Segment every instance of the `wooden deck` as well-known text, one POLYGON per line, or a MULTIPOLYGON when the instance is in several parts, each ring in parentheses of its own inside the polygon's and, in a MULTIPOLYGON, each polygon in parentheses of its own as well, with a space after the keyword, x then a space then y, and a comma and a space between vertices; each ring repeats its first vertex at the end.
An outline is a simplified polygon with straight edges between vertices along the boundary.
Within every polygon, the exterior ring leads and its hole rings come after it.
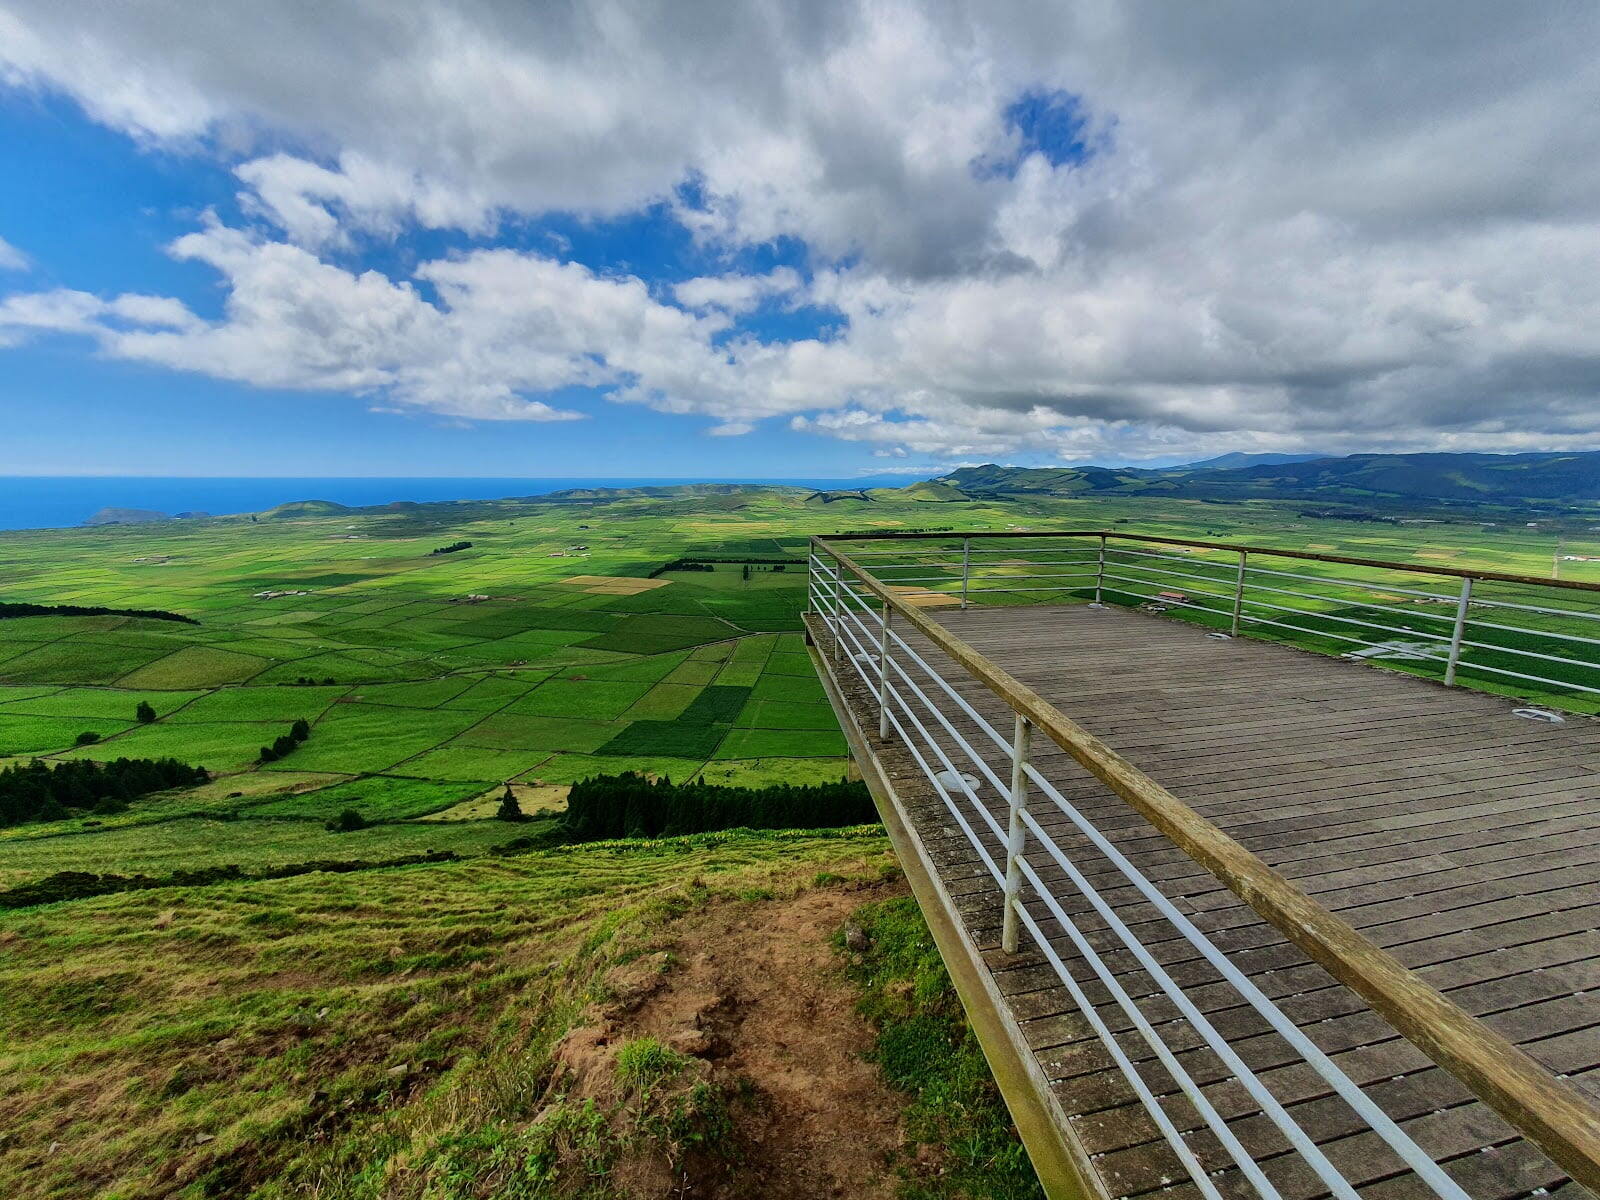
MULTIPOLYGON (((1447 996, 1579 1088, 1600 1096, 1600 724, 1578 717, 1553 726, 1512 716, 1513 702, 1263 642, 1212 639, 1194 625, 1125 610, 1066 606, 938 611, 929 615, 1059 708, 1447 996)), ((1545 1156, 1075 762, 1046 742, 1035 764, 1336 1062, 1475 1198, 1501 1200, 1547 1192, 1590 1197, 1545 1156)), ((845 667, 832 690, 868 777, 886 780, 893 804, 935 871, 952 919, 987 969, 991 994, 1005 997, 999 1018, 1035 1057, 1025 1076, 1052 1092, 1040 1110, 1064 1121, 1111 1196, 1198 1194, 1068 995, 1036 951, 1009 955, 999 948, 1001 906, 993 882, 902 745, 877 741, 877 703, 845 667)), ((1432 1195, 1303 1064, 1291 1064, 1281 1041, 1048 804, 1034 810, 1130 925, 1149 930, 1150 948, 1364 1195, 1397 1199, 1432 1195)), ((1287 1200, 1310 1200, 1325 1191, 1214 1057, 1084 902, 1067 903, 1145 1010, 1224 1114, 1287 1200)), ((909 639, 995 727, 1009 731, 1012 710, 921 638, 909 639)), ((1195 1117, 1187 1140, 1225 1196, 1255 1194, 1195 1117)), ((1121 1041, 1158 1093, 1175 1090, 1135 1036, 1121 1041)), ((812 625, 820 665, 833 662, 825 626, 812 625)), ((1006 799, 985 786, 978 794, 1004 822, 1006 799)), ((1051 944, 1070 966, 1083 964, 1065 937, 1051 944)), ((1058 928, 1035 900, 1028 911, 1048 929, 1058 928)), ((1093 982, 1085 988, 1097 1002, 1108 994, 1093 982)))

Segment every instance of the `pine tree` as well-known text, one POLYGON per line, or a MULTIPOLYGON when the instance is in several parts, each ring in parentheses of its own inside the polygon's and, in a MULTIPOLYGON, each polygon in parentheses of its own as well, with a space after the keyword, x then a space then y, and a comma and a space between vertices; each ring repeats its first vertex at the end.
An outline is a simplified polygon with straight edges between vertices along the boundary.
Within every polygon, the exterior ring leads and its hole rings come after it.
POLYGON ((510 822, 520 822, 526 819, 518 801, 511 786, 507 783, 495 816, 498 820, 510 822))

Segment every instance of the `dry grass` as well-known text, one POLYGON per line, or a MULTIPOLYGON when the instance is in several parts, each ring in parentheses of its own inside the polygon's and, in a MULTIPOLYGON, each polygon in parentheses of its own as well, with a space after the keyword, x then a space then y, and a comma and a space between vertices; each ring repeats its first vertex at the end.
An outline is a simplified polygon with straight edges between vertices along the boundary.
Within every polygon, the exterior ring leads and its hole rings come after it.
POLYGON ((565 585, 580 586, 589 594, 615 595, 633 595, 669 585, 672 581, 664 578, 646 578, 588 575, 578 575, 559 581, 565 585))
POLYGON ((549 1048, 592 995, 599 972, 641 950, 664 920, 713 894, 793 891, 819 871, 873 878, 892 862, 881 835, 711 835, 672 842, 600 844, 506 858, 193 889, 160 889, 68 903, 7 915, 0 936, 0 1186, 12 1197, 155 1196, 467 1197, 481 1195, 497 1133, 527 1120, 546 1082, 549 1048))

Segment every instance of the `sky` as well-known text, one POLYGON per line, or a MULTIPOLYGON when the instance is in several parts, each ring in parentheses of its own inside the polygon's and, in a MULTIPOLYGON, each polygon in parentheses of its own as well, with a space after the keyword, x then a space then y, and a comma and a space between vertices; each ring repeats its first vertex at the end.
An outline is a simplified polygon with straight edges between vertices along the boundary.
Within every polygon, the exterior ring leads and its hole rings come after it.
POLYGON ((660 1, 278 0, 96 4, 0 0, 0 474, 771 477, 938 474, 959 463, 1171 463, 1232 451, 1600 449, 1600 6, 1580 0, 1171 4, 1168 0, 660 1))

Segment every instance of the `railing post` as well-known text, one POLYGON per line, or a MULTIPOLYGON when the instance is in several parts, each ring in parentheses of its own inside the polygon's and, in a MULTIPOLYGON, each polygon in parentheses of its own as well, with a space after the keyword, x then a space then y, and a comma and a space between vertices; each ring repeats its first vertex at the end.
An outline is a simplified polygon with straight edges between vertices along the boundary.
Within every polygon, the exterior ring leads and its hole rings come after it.
POLYGON ((1239 550, 1237 579, 1230 630, 1231 636, 1238 637, 1240 633, 1241 618, 1246 578, 1247 551, 1239 550))
POLYGON ((1105 570, 1107 542, 1106 536, 1102 533, 1099 538, 1096 579, 1093 603, 1094 606, 1102 606, 1102 593, 1105 570))
POLYGON ((836 675, 840 664, 843 628, 843 616, 841 598, 842 592, 840 574, 841 568, 836 558, 834 565, 829 571, 830 612, 827 620, 831 627, 834 639, 833 653, 836 675))
POLYGON ((1018 947, 1019 929, 1018 911, 1021 880, 1021 857, 1024 846, 1025 831, 1022 816, 1027 807, 1027 768, 1030 756, 1033 726, 1029 720, 1019 713, 1015 719, 1009 811, 1002 946, 1006 953, 1015 953, 1018 947))
POLYGON ((962 576, 961 587, 961 599, 960 608, 964 611, 968 606, 968 597, 970 573, 971 538, 963 538, 962 576))
POLYGON ((1460 659, 1473 583, 1472 577, 1463 577, 1444 680, 1445 686, 1454 686, 1458 664, 1460 659))
POLYGON ((880 673, 878 701, 880 710, 879 719, 879 740, 887 741, 889 734, 889 661, 890 627, 892 611, 887 602, 882 602, 878 666, 880 673))

